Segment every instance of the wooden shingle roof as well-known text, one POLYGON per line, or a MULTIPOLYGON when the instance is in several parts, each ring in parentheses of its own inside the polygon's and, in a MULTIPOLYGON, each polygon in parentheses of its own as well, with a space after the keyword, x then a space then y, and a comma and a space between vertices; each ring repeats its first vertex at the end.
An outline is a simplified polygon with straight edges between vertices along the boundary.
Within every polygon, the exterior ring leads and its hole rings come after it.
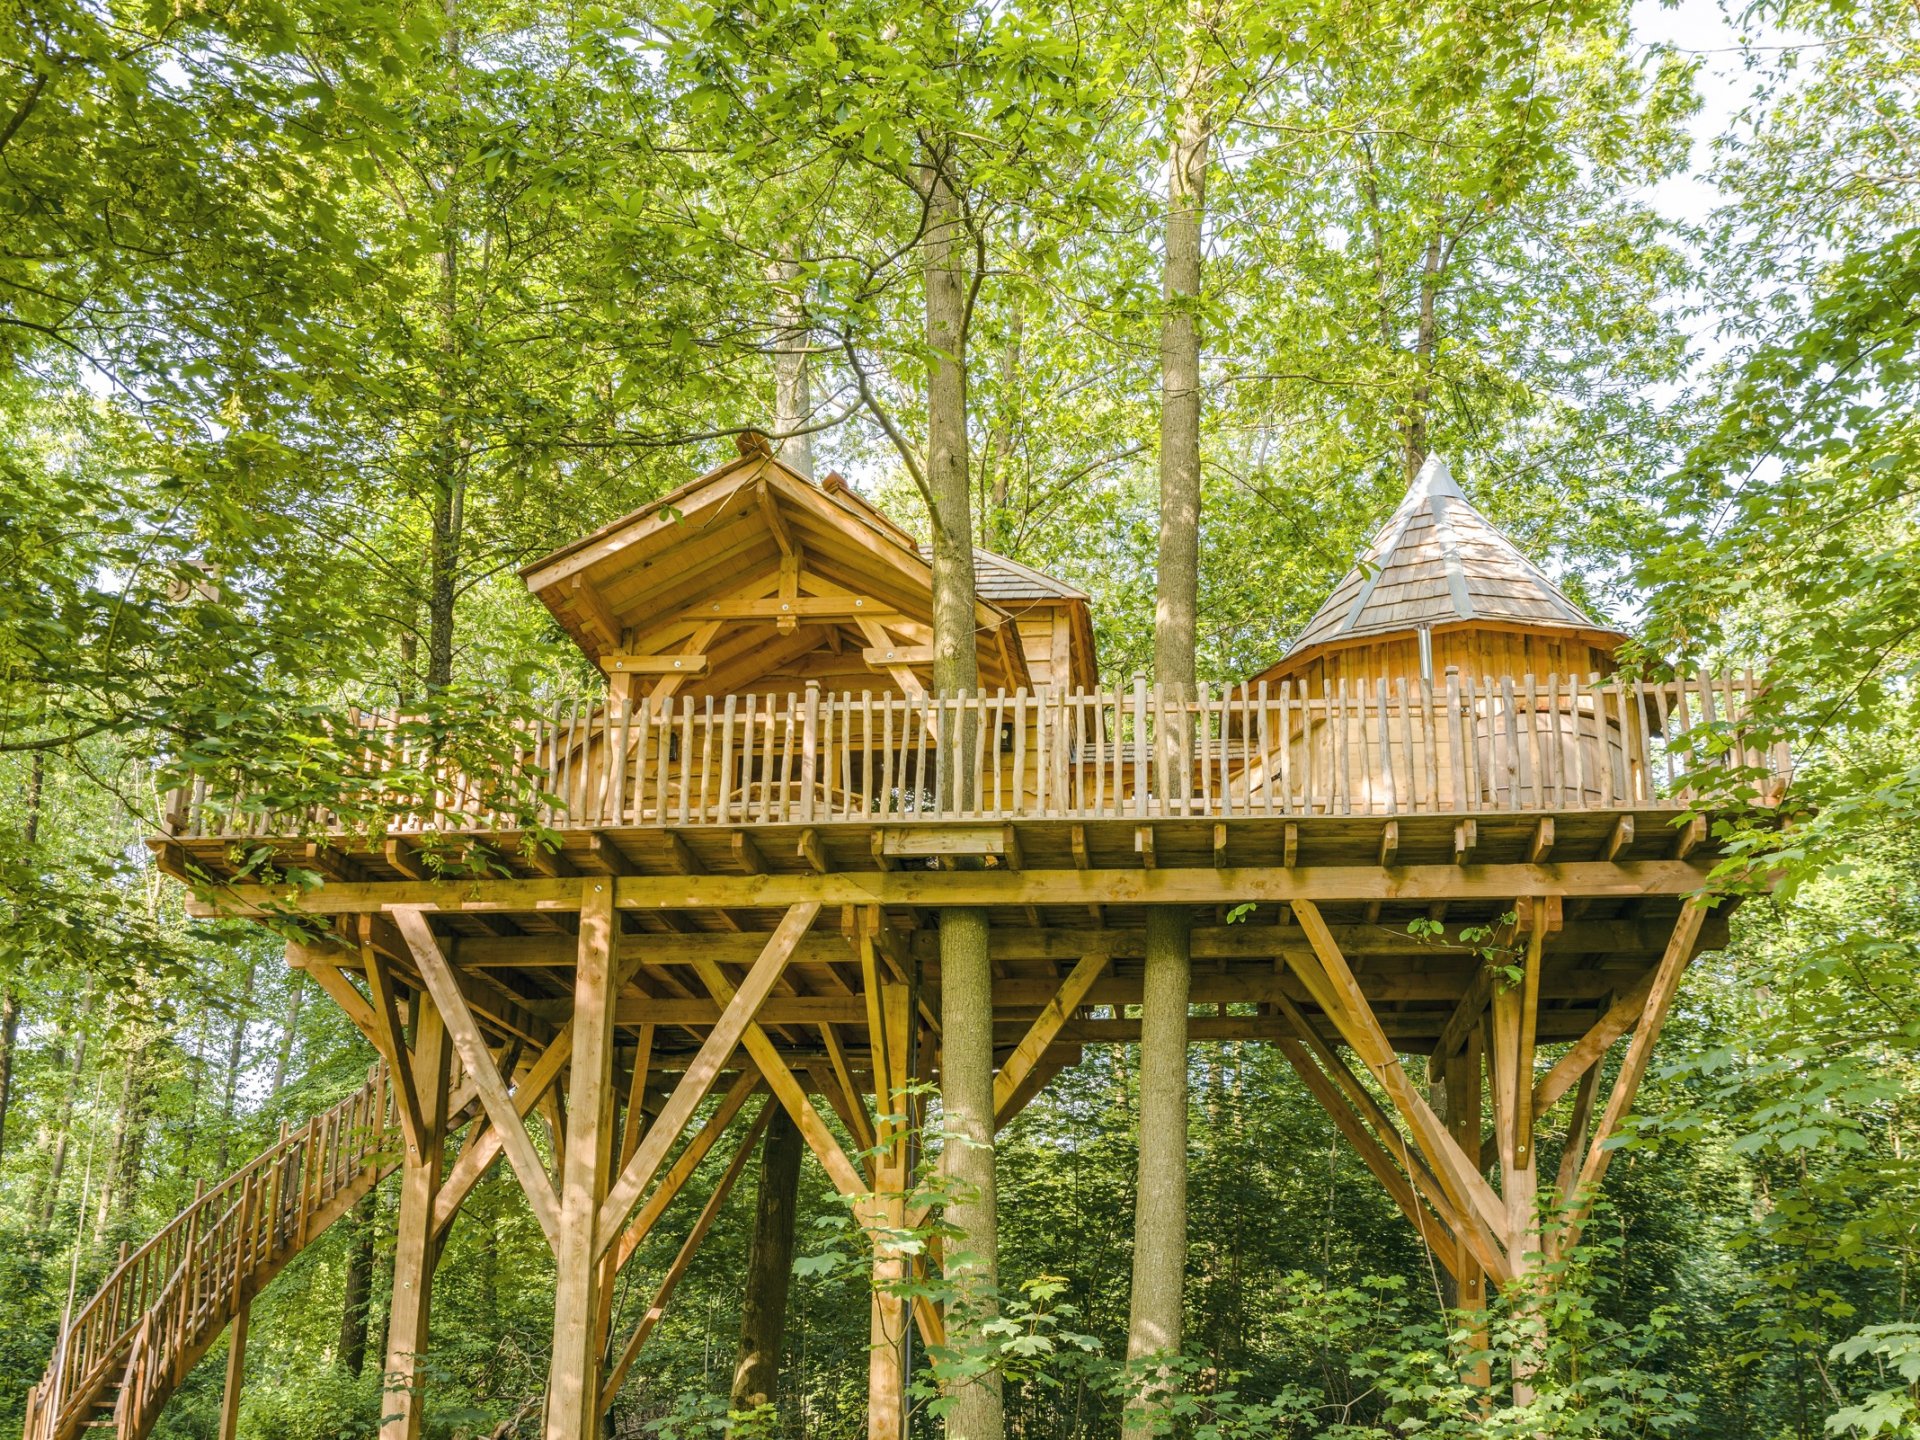
POLYGON ((1430 455, 1401 503, 1355 567, 1349 571, 1293 642, 1286 657, 1290 663, 1310 650, 1333 648, 1372 637, 1418 630, 1469 627, 1542 629, 1579 633, 1608 648, 1625 638, 1621 632, 1593 620, 1470 504, 1441 457, 1430 455))

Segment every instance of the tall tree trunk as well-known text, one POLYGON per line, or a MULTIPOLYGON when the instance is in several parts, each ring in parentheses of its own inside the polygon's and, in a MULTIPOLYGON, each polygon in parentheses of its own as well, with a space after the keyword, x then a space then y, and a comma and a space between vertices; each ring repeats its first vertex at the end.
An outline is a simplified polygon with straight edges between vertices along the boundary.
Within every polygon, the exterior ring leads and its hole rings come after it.
POLYGON ((783 1110, 775 1109, 764 1137, 754 1231, 751 1239, 741 1317, 740 1343, 730 1394, 730 1408, 740 1412, 775 1403, 793 1259, 798 1188, 802 1156, 802 1140, 797 1128, 783 1110))
POLYGON ((812 412, 808 349, 811 335, 806 320, 803 268, 790 258, 782 258, 775 267, 779 288, 778 313, 779 328, 776 336, 774 433, 778 437, 775 454, 785 465, 811 480, 813 474, 812 436, 794 433, 810 423, 812 412))
MULTIPOLYGON (((21 1010, 21 1000, 18 990, 9 982, 0 992, 0 1156, 4 1156, 5 1130, 12 1097, 14 1064, 21 1010)), ((23 830, 24 849, 30 857, 37 843, 43 790, 45 753, 37 750, 33 755, 25 803, 26 814, 23 830)))
MULTIPOLYGON (((928 386, 927 476, 932 528, 934 689, 941 696, 978 693, 971 496, 969 491, 966 380, 966 277, 959 249, 963 234, 960 208, 943 167, 948 157, 936 151, 923 171, 929 218, 924 249, 927 341, 932 354, 928 386)), ((950 1337, 962 1348, 983 1343, 982 1327, 996 1311, 997 1217, 994 1156, 992 995, 986 911, 948 907, 939 913, 942 978, 942 1106, 947 1137, 943 1163, 955 1196, 945 1215, 956 1234, 947 1244, 947 1278, 958 1294, 949 1315, 950 1337)), ((956 1383, 946 1425, 949 1440, 999 1440, 1005 1431, 999 1371, 995 1367, 956 1383)), ((964 729, 942 739, 943 773, 952 793, 968 785, 972 740, 964 729)))
POLYGON ((128 1049, 123 1066, 121 1092, 116 1112, 110 1149, 111 1157, 99 1192, 93 1230, 96 1247, 104 1241, 115 1209, 132 1204, 138 1187, 138 1174, 145 1120, 144 1051, 136 1044, 128 1049))
POLYGON ((1009 550, 1013 536, 1010 487, 1015 429, 1024 326, 1024 297, 1016 292, 1000 365, 1000 401, 992 428, 985 441, 982 460, 982 481, 987 507, 983 530, 993 549, 1009 550))
POLYGON ((1437 302, 1445 256, 1442 231, 1437 225, 1429 238, 1422 265, 1415 346, 1416 374, 1402 427, 1403 443, 1403 467, 1406 482, 1410 485, 1427 458, 1429 446, 1428 418, 1431 405, 1433 357, 1437 340, 1437 302))
MULTIPOLYGON (((1169 696, 1184 701, 1195 694, 1199 523, 1201 499, 1199 309, 1209 132, 1204 16, 1197 4, 1189 10, 1183 77, 1169 158, 1161 339, 1160 496, 1155 636, 1155 678, 1169 696)), ((1150 1437, 1168 1398, 1168 1375, 1150 1362, 1177 1354, 1182 1343, 1187 1224, 1187 1060, 1191 917, 1185 907, 1155 906, 1147 911, 1140 1062, 1139 1151, 1134 1253, 1127 1354, 1137 1373, 1122 1428, 1129 1440, 1150 1437)), ((1169 769, 1185 792, 1191 746, 1179 743, 1181 763, 1169 769)), ((1176 740, 1184 742, 1188 731, 1183 710, 1176 740)))
POLYGON ((270 1114, 276 1110, 289 1074, 304 994, 304 971, 294 970, 289 975, 287 1008, 269 1087, 268 1108, 270 1114))
POLYGON ((257 969, 257 957, 249 956, 243 975, 242 986, 227 1049, 223 1082, 222 1113, 215 1174, 223 1178, 227 1174, 231 1155, 231 1134, 235 1117, 238 1077, 244 1054, 244 1045, 248 1014, 251 1008, 257 969))
POLYGON ((43 1226, 51 1223, 57 1210, 67 1158, 69 1153, 75 1100, 81 1088, 88 1043, 88 1028, 94 999, 89 995, 68 1031, 71 1047, 67 1082, 62 1091, 55 1121, 52 1156, 36 1209, 43 1226))
MULTIPOLYGON (((446 154, 442 190, 436 201, 443 207, 439 256, 439 294, 440 354, 436 381, 439 412, 430 461, 433 492, 428 581, 428 654, 425 684, 430 697, 451 685, 454 638, 454 612, 464 530, 464 506, 467 477, 461 437, 459 355, 461 184, 462 153, 455 149, 446 154)), ((455 0, 443 0, 444 33, 443 53, 447 63, 452 103, 460 104, 463 79, 462 39, 455 0)))
POLYGON ((9 986, 0 991, 0 1157, 4 1157, 5 1128, 11 1101, 13 1067, 21 1011, 19 994, 9 986))
POLYGON ((345 1375, 356 1376, 363 1370, 368 1351, 369 1313, 375 1250, 375 1193, 369 1193, 350 1213, 348 1229, 348 1257, 337 1355, 338 1367, 345 1375))

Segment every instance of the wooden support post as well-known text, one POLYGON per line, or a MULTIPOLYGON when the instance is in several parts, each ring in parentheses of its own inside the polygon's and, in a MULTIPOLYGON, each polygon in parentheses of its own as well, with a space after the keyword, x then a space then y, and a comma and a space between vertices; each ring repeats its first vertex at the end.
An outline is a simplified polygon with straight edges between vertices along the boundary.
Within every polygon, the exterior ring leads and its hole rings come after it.
POLYGON ((227 1367, 218 1424, 218 1440, 235 1440, 244 1375, 244 1368, 251 1300, 243 1297, 238 1306, 230 1325, 227 1367))
MULTIPOLYGON (((1468 1154, 1477 1154, 1483 1120, 1484 1094, 1482 1079, 1481 1028, 1476 1025, 1469 1033, 1460 1052, 1445 1059, 1442 1070, 1447 1100, 1446 1122, 1450 1138, 1468 1154)), ((1486 1274, 1462 1240, 1456 1255, 1457 1307, 1466 1312, 1484 1311, 1487 1299, 1486 1274)), ((1491 1383, 1489 1367, 1482 1361, 1469 1369, 1469 1381, 1484 1388, 1491 1383)), ((1475 1337, 1478 1348, 1484 1348, 1484 1334, 1475 1337)))
POLYGON ((419 1107, 417 1137, 409 1137, 402 1165, 385 1374, 385 1395, 380 1430, 381 1440, 417 1440, 423 1429, 422 1363, 430 1340, 431 1289, 437 1248, 433 1236, 434 1209, 441 1180, 446 1125, 450 1062, 449 1035, 441 1009, 428 994, 415 995, 411 1054, 402 1053, 400 1075, 409 1079, 419 1107))
POLYGON ((871 1232, 873 1248, 873 1283, 870 1305, 868 1440, 904 1440, 906 1432, 906 1372, 907 1304, 898 1291, 908 1274, 908 1260, 889 1239, 907 1228, 906 1203, 911 1132, 907 1066, 912 999, 908 985, 882 982, 878 996, 870 998, 879 1027, 874 1042, 874 1094, 882 1149, 878 1159, 876 1192, 861 1217, 871 1232))
POLYGON ((611 879, 584 881, 574 988, 573 1051, 569 1072, 570 1130, 560 1181, 555 1264, 555 1313, 545 1429, 546 1440, 598 1440, 603 1342, 597 1326, 602 1269, 596 1222, 608 1187, 613 1135, 614 1014, 617 995, 616 922, 611 879))

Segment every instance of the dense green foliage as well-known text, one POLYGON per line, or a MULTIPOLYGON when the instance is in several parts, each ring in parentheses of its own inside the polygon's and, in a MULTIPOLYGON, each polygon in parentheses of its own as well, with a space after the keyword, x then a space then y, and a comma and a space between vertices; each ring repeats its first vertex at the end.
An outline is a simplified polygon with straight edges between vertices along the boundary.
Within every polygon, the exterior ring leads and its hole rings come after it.
MULTIPOLYGON (((577 690, 587 674, 513 579, 513 567, 697 474, 769 413, 781 304, 803 303, 811 329, 818 452, 910 524, 922 523, 917 154, 929 132, 949 138, 970 259, 974 469, 981 541, 1080 584, 1094 596, 1103 669, 1124 676, 1151 654, 1158 190, 1182 5, 1136 0, 1097 8, 752 0, 731 6, 311 1, 173 6, 118 0, 15 0, 0 18, 0 1280, 0 1426, 43 1366, 73 1274, 81 1292, 207 1180, 357 1084, 372 1056, 259 928, 189 923, 144 851, 167 784, 247 770, 253 805, 342 800, 362 759, 329 739, 350 705, 421 708, 448 745, 486 747, 500 716, 577 690)), ((1274 658, 1400 491, 1410 452, 1446 452, 1478 501, 1586 600, 1636 629, 1651 665, 1710 654, 1764 667, 1811 814, 1786 834, 1732 833, 1784 882, 1737 913, 1730 945, 1691 976, 1592 1241, 1553 1316, 1550 1374, 1533 1411, 1484 1419, 1458 1385, 1432 1260, 1275 1054, 1250 1046, 1194 1050, 1187 1410, 1191 1434, 1920 1435, 1920 421, 1920 19, 1893 0, 1771 0, 1741 14, 1752 100, 1711 142, 1692 145, 1698 60, 1636 42, 1623 4, 1287 2, 1204 6, 1220 111, 1202 326, 1206 381, 1201 673, 1231 679, 1274 658), (1653 206, 1653 185, 1711 179, 1717 208, 1680 223, 1653 206)), ((1112 1433, 1127 1311, 1135 1082, 1125 1050, 1090 1055, 1015 1123, 1001 1145, 1003 1288, 1023 1342, 1009 1424, 1030 1438, 1112 1433)), ((539 1396, 551 1322, 545 1245, 507 1178, 491 1177, 455 1225, 436 1293, 436 1430, 484 1434, 539 1396)), ((342 1361, 350 1271, 372 1264, 369 1352, 379 1354, 386 1195, 303 1254, 258 1304, 243 1434, 293 1440, 372 1433, 380 1367, 342 1361)), ((750 1203, 727 1205, 630 1387, 628 1416, 694 1434, 730 1371, 750 1203)), ((865 1281, 821 1258, 796 1278, 781 1434, 862 1434, 865 1281)), ((811 1165, 802 1190, 803 1249, 826 1256, 845 1215, 811 1165)), ((173 1402, 167 1434, 212 1434, 218 1357, 173 1402)), ((620 1293, 630 1314, 680 1241, 668 1224, 620 1293)))

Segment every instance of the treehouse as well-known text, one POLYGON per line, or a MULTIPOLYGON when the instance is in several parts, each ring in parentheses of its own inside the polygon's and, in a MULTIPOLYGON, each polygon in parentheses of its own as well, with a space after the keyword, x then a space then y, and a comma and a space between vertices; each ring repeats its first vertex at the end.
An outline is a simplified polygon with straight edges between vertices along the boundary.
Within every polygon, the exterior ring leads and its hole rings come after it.
MULTIPOLYGON (((1750 676, 1629 677, 1612 662, 1620 634, 1588 618, 1476 512, 1436 460, 1277 667, 1247 681, 1182 695, 1098 675, 1087 596, 1012 560, 977 556, 977 693, 931 694, 932 569, 914 540, 832 475, 816 486, 749 442, 737 460, 526 568, 525 583, 607 684, 515 733, 496 774, 407 751, 396 716, 363 716, 372 790, 396 818, 381 835, 348 831, 329 810, 280 813, 246 803, 245 772, 172 796, 154 851, 202 915, 249 915, 295 935, 287 955, 335 1000, 381 1057, 363 1091, 283 1138, 126 1259, 63 1331, 53 1367, 30 1398, 28 1440, 65 1440, 100 1420, 130 1440, 149 1433, 169 1393, 224 1332, 230 1352, 223 1434, 233 1434, 251 1296, 384 1175, 400 1172, 385 1437, 420 1434, 434 1258, 476 1180, 504 1156, 555 1255, 555 1323, 545 1434, 584 1440, 619 1394, 773 1106, 790 1115, 825 1173, 875 1235, 875 1273, 898 1279, 920 1263, 885 1240, 907 1224, 914 1083, 941 1077, 939 911, 984 909, 994 967, 995 1120, 1003 1125, 1087 1048, 1138 1040, 1146 906, 1180 904, 1194 911, 1191 1039, 1277 1046, 1471 1303, 1488 1281, 1540 1283, 1582 1223, 1686 965, 1725 933, 1712 889, 1716 813, 1777 805, 1790 770, 1785 752, 1752 729, 1750 676), (686 1239, 636 1315, 614 1304, 614 1279, 658 1225, 686 1239), (735 1154, 704 1210, 676 1203, 690 1175, 723 1142, 735 1154), (262 883, 261 854, 324 884, 262 883), (540 795, 529 813, 501 804, 504 777, 540 795), (1552 1125, 1556 1172, 1540 1177, 1536 1138, 1552 1125), (386 792, 378 757, 408 762, 386 792)), ((902 1435, 909 1329, 943 1344, 939 1306, 876 1288, 871 1302, 870 1435, 902 1435)))

